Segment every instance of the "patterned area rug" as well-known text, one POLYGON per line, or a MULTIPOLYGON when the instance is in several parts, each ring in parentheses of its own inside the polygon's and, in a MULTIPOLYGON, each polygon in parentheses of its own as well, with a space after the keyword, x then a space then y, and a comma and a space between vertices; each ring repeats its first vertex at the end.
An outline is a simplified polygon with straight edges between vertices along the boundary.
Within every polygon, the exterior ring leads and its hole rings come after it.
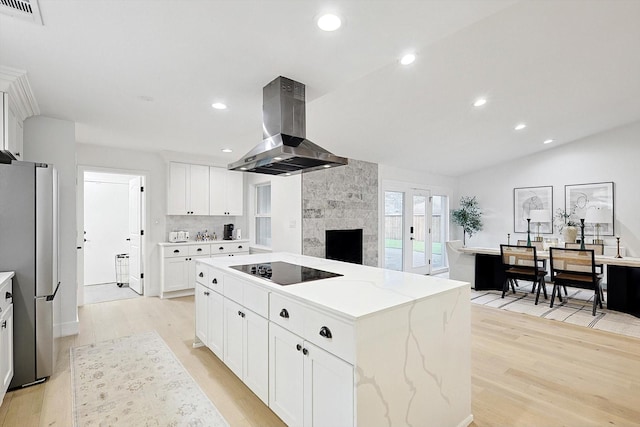
POLYGON ((229 425, 184 368, 157 332, 153 331, 89 345, 71 348, 71 368, 73 399, 73 414, 75 425, 79 427, 90 426, 203 426, 228 427, 229 425))
POLYGON ((606 309, 607 294, 605 290, 605 301, 603 309, 597 308, 596 316, 592 316, 592 308, 594 293, 590 291, 567 287, 569 299, 564 297, 564 290, 562 291, 563 303, 556 298, 554 302, 554 307, 550 308, 550 299, 553 286, 547 283, 547 290, 549 299, 545 300, 541 292, 538 305, 534 305, 536 295, 531 293, 531 284, 526 282, 520 282, 520 286, 516 288, 515 295, 511 290, 501 299, 501 291, 476 291, 471 288, 471 302, 473 303, 560 321, 619 334, 640 338, 640 318, 628 314, 606 309))

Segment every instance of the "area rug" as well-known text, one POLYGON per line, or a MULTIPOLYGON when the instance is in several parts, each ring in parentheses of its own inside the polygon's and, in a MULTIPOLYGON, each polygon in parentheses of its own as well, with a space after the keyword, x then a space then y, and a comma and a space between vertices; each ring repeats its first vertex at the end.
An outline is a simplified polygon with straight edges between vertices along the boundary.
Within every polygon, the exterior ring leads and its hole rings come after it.
POLYGON ((71 366, 74 424, 79 427, 90 426, 199 426, 228 427, 229 425, 195 382, 159 335, 153 331, 88 345, 71 348, 71 366))
POLYGON ((547 288, 549 299, 545 300, 541 292, 539 304, 535 305, 535 294, 531 293, 531 284, 524 282, 520 282, 520 286, 516 288, 515 295, 511 290, 501 299, 501 291, 492 290, 478 291, 471 289, 471 302, 477 304, 564 322, 624 335, 640 338, 640 318, 628 314, 606 309, 607 296, 605 291, 605 301, 603 309, 597 308, 596 316, 592 316, 592 308, 594 293, 590 291, 568 287, 568 298, 563 297, 563 302, 559 302, 556 296, 553 309, 549 306, 551 295, 552 285, 547 284, 547 288))

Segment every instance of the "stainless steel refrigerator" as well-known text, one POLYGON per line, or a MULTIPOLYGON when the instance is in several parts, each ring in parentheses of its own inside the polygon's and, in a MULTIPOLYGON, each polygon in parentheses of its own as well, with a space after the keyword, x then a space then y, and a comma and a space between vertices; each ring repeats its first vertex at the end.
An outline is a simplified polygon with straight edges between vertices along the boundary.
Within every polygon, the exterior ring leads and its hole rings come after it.
POLYGON ((11 389, 29 385, 43 381, 53 373, 54 363, 53 308, 54 300, 60 284, 58 278, 58 191, 56 170, 50 165, 36 163, 12 161, 8 164, 0 163, 0 271, 15 271, 13 282, 14 326, 14 376, 9 387, 11 389))

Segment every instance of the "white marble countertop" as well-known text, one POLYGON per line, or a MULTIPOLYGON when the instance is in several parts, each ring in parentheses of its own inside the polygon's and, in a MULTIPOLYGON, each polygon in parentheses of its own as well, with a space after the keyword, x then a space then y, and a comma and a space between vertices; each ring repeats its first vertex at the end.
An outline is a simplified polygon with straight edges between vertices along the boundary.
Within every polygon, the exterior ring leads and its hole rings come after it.
POLYGON ((160 246, 174 246, 195 245, 215 244, 228 243, 232 243, 236 242, 240 243, 242 242, 244 243, 249 242, 249 239, 235 239, 233 240, 216 240, 198 241, 192 240, 185 242, 161 242, 157 244, 160 246))
POLYGON ((8 272, 0 272, 0 283, 4 283, 5 281, 14 277, 15 273, 12 271, 8 272))
POLYGON ((328 310, 351 320, 434 296, 440 293, 470 286, 469 283, 354 264, 313 257, 279 252, 217 258, 204 258, 197 261, 222 269, 227 273, 279 293, 328 310), (233 265, 260 263, 273 261, 282 261, 306 266, 341 274, 344 276, 285 286, 281 286, 267 280, 229 268, 233 265))

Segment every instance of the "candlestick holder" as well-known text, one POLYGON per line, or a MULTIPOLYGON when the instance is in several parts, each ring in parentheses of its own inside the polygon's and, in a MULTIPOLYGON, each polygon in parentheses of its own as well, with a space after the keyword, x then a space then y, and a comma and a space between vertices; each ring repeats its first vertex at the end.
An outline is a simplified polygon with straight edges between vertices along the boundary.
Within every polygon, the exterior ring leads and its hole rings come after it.
POLYGON ((581 240, 580 249, 583 250, 585 249, 585 245, 584 240, 585 239, 584 234, 585 221, 584 218, 582 218, 580 219, 581 225, 580 224, 581 230, 581 240))
POLYGON ((620 253, 620 237, 616 237, 617 243, 617 253, 615 257, 616 258, 622 258, 621 254, 620 253))
POLYGON ((529 218, 527 218, 527 246, 530 247, 531 245, 530 228, 530 223, 531 219, 529 218))
POLYGON ((510 233, 508 233, 507 236, 507 244, 510 245, 510 233))

